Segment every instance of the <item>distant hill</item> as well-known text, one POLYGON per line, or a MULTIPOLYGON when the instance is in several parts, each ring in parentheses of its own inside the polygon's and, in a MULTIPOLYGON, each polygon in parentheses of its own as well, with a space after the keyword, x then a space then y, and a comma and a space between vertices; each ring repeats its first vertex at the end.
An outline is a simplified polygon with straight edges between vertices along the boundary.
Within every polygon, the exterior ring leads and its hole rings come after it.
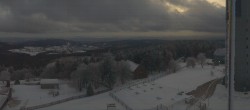
POLYGON ((79 45, 82 43, 78 42, 69 40, 59 39, 45 39, 43 40, 29 41, 18 43, 18 45, 25 46, 33 46, 42 47, 53 46, 57 46, 66 45, 64 44, 70 43, 72 45, 79 45))

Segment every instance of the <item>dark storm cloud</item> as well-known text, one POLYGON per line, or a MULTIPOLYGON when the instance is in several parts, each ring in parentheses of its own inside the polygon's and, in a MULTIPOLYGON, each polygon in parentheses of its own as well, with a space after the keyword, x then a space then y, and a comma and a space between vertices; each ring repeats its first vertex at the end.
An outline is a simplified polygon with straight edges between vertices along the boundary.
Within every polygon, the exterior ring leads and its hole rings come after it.
POLYGON ((213 5, 204 0, 129 0, 0 0, 0 32, 8 32, 31 33, 43 33, 66 32, 124 32, 129 31, 138 32, 161 31, 169 31, 190 30, 194 31, 217 32, 223 32, 225 28, 224 19, 224 8, 213 5), (171 9, 164 4, 167 2, 179 6, 187 8, 188 11, 184 13, 169 11, 171 9))

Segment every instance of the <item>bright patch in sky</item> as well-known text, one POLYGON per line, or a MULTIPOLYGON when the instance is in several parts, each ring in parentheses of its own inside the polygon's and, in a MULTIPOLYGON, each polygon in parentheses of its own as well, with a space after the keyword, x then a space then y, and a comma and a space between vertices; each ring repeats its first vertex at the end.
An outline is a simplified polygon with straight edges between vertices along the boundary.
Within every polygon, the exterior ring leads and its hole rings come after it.
POLYGON ((173 4, 169 3, 171 2, 166 2, 166 6, 171 10, 169 11, 175 12, 184 13, 188 11, 188 8, 181 6, 180 6, 173 4))
POLYGON ((213 4, 217 7, 225 7, 226 5, 226 0, 206 0, 210 3, 213 4))

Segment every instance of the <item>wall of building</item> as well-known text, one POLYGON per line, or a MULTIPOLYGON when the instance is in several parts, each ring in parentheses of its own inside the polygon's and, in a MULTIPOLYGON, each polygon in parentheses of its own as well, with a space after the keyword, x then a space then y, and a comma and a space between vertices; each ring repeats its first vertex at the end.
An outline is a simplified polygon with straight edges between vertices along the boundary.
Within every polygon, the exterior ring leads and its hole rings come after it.
POLYGON ((59 88, 59 84, 41 84, 41 89, 58 89, 59 88))
POLYGON ((237 0, 236 3, 236 7, 235 5, 236 10, 235 30, 235 67, 234 84, 235 90, 238 91, 244 92, 245 91, 250 91, 250 81, 249 83, 250 77, 250 32, 250 19, 249 12, 250 1, 248 0, 237 0))

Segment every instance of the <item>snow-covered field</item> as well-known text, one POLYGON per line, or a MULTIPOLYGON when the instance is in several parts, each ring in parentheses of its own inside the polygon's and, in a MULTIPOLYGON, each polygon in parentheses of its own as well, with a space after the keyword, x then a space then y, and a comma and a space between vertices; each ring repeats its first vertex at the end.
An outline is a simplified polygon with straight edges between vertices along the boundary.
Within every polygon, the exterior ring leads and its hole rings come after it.
POLYGON ((125 89, 114 94, 118 97, 132 108, 135 110, 141 110, 153 108, 161 104, 168 106, 185 99, 185 98, 190 97, 184 94, 186 93, 196 89, 196 87, 209 81, 218 78, 225 76, 222 72, 223 68, 223 66, 219 66, 214 69, 213 70, 211 66, 206 66, 202 68, 198 66, 195 68, 184 68, 176 73, 175 74, 171 74, 165 77, 159 79, 153 82, 149 83, 142 84, 128 88, 125 89), (177 94, 181 92, 185 92, 182 96, 177 94), (211 75, 211 71, 214 71, 214 75, 211 75))
POLYGON ((39 109, 40 110, 107 110, 107 104, 115 104, 118 110, 125 110, 122 106, 111 98, 108 94, 109 93, 104 93, 102 94, 90 97, 83 98, 81 99, 75 100, 61 104, 45 108, 39 109))
MULTIPOLYGON (((224 76, 222 72, 224 66, 216 66, 214 70, 211 66, 206 66, 202 68, 198 66, 194 68, 184 68, 176 73, 168 75, 157 80, 156 81, 137 85, 129 88, 124 89, 115 93, 115 95, 123 101, 128 105, 135 110, 150 109, 154 108, 158 105, 163 104, 161 105, 167 106, 172 104, 175 106, 172 108, 177 108, 179 110, 185 103, 179 101, 184 99, 189 96, 185 95, 185 93, 190 91, 196 89, 196 87, 209 81, 224 76), (184 92, 181 96, 177 94, 183 91, 184 92), (214 71, 214 75, 211 75, 211 71, 214 71)), ((114 103, 118 106, 118 110, 122 110, 122 106, 117 102, 110 97, 108 93, 104 93, 99 95, 72 101, 60 104, 45 108, 40 110, 70 110, 68 109, 76 110, 80 110, 84 109, 89 110, 106 110, 107 104, 114 103)))
POLYGON ((13 92, 12 96, 14 100, 22 101, 21 102, 21 103, 14 107, 10 108, 7 109, 11 110, 14 109, 18 109, 23 106, 29 107, 32 106, 43 104, 53 101, 58 101, 56 100, 64 99, 69 97, 78 95, 83 94, 85 94, 85 92, 79 92, 73 88, 70 87, 66 84, 60 84, 60 89, 58 90, 60 94, 58 96, 54 96, 54 97, 50 94, 48 93, 52 90, 45 89, 41 89, 40 85, 14 85, 12 86, 13 90, 13 92))

